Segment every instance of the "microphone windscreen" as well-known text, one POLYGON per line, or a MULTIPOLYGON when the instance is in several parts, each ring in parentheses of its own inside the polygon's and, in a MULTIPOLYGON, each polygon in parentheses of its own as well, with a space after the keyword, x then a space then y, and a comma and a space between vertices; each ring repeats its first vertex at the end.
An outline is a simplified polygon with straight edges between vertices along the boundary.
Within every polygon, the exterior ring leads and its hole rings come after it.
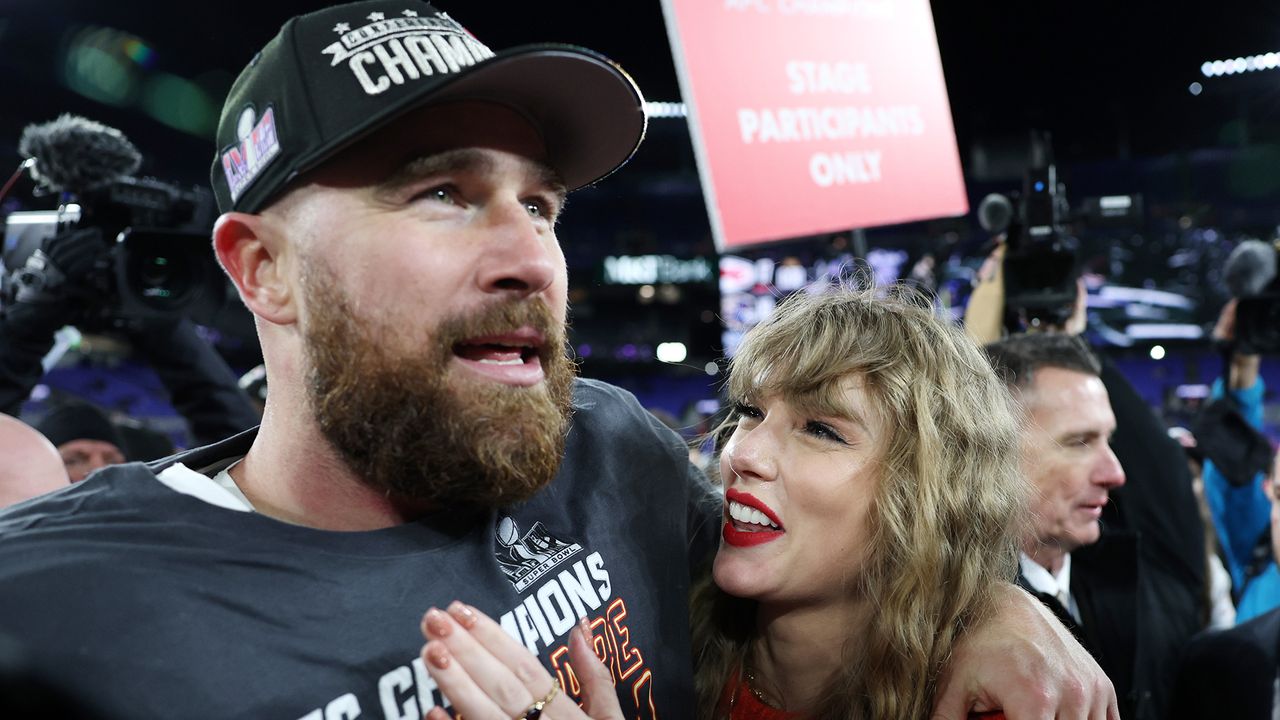
POLYGON ((1258 240, 1244 240, 1232 251, 1225 262, 1223 270, 1224 283, 1233 298, 1251 297, 1260 294, 1276 275, 1276 250, 1271 244, 1258 240))
POLYGON ((65 113, 55 120, 46 123, 29 125, 23 131, 18 148, 22 156, 36 159, 31 173, 34 179, 53 190, 80 193, 101 189, 119 179, 135 172, 141 163, 141 155, 132 143, 118 130, 85 118, 65 113))
POLYGON ((1013 217, 1013 207, 1011 201, 1006 196, 996 193, 992 193, 983 198, 978 207, 977 214, 980 226, 989 233, 996 234, 1003 232, 1007 229, 1013 217))

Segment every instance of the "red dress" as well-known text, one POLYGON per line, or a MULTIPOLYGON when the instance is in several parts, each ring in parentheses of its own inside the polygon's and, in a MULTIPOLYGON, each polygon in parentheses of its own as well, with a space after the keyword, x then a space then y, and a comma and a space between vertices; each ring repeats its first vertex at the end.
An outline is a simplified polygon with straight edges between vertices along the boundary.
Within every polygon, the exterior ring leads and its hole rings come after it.
POLYGON ((726 688, 725 696, 722 702, 729 702, 729 720, 798 720, 802 717, 799 713, 795 713, 773 707, 761 701, 751 689, 747 682, 738 678, 732 678, 726 688))
MULTIPOLYGON (((734 678, 726 688, 724 701, 730 703, 729 720, 799 720, 803 717, 798 713, 791 712, 773 707, 761 701, 752 691, 747 682, 734 678)), ((969 720, 1006 720, 1003 711, 995 711, 969 713, 969 720)))

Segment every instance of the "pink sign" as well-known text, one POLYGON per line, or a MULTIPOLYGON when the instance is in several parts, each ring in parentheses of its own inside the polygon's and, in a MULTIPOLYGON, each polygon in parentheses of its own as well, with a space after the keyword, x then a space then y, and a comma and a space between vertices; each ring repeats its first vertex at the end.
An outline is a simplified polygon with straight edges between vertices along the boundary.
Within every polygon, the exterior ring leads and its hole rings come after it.
POLYGON ((714 233, 720 250, 791 237, 967 213, 968 206, 932 18, 928 0, 663 0, 714 233))

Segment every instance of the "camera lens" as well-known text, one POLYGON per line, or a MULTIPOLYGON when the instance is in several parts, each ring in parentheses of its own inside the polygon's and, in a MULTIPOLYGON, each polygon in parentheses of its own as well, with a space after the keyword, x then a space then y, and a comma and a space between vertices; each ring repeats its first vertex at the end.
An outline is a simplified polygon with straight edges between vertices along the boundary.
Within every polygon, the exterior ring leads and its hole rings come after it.
POLYGON ((185 301, 187 295, 197 290, 192 266, 185 258, 158 247, 136 247, 137 253, 129 257, 129 284, 145 304, 159 311, 170 310, 185 301))
POLYGON ((163 256, 147 258, 140 269, 140 279, 145 287, 161 287, 167 284, 170 278, 170 262, 168 258, 163 256))

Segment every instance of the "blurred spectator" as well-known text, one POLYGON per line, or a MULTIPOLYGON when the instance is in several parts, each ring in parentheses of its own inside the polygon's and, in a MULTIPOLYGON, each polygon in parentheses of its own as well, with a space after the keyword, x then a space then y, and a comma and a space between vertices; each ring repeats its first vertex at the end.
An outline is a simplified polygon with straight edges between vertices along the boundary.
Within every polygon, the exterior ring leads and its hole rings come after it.
MULTIPOLYGON (((1248 609, 1256 615, 1241 620, 1239 625, 1227 630, 1205 633, 1190 644, 1183 660, 1178 679, 1178 691, 1171 720, 1189 720, 1208 717, 1272 718, 1280 705, 1277 700, 1280 695, 1280 608, 1262 609, 1264 594, 1256 583, 1246 588, 1247 595, 1257 603, 1248 609)), ((1280 456, 1275 456, 1271 473, 1264 483, 1266 495, 1272 498, 1269 534, 1272 558, 1266 574, 1275 572, 1275 557, 1280 557, 1280 502, 1276 502, 1277 482, 1280 477, 1280 456)))
POLYGON ((93 471, 106 466, 126 462, 126 445, 123 435, 107 415, 96 407, 85 403, 75 402, 59 407, 40 420, 35 427, 55 446, 71 482, 75 483, 81 481, 93 471))
MULTIPOLYGON (((1251 429, 1233 425, 1224 433, 1215 427, 1218 438, 1211 444, 1202 438, 1201 449, 1206 458, 1203 473, 1205 494, 1224 552, 1237 600, 1237 622, 1243 622, 1280 606, 1280 571, 1276 565, 1272 548, 1273 508, 1261 473, 1240 472, 1236 460, 1250 439, 1242 436, 1251 429), (1232 471, 1225 473, 1220 465, 1229 460, 1232 471)), ((1259 373, 1260 355, 1229 351, 1226 378, 1219 378, 1212 387, 1214 402, 1226 402, 1234 405, 1234 412, 1253 428, 1261 427, 1265 383, 1259 373)), ((1224 306, 1213 332, 1214 339, 1229 346, 1234 340, 1236 302, 1232 300, 1224 306)))
POLYGON ((0 414, 0 509, 69 485, 68 474, 64 468, 59 453, 49 441, 34 429, 17 419, 0 414))
POLYGON ((1277 644, 1280 639, 1280 608, 1228 629, 1205 632, 1191 641, 1185 653, 1178 673, 1170 720, 1203 720, 1207 718, 1221 718, 1270 720, 1274 715, 1277 681, 1277 644))
POLYGON ((1192 487, 1203 526, 1207 565, 1206 569, 1209 582, 1206 587, 1206 600, 1209 613, 1207 624, 1211 630, 1232 627, 1236 621, 1236 611, 1233 598, 1231 577, 1222 560, 1222 550, 1217 538, 1217 531, 1204 492, 1202 475, 1205 458, 1194 436, 1188 429, 1181 427, 1170 427, 1168 433, 1186 452, 1188 469, 1192 479, 1192 487))

